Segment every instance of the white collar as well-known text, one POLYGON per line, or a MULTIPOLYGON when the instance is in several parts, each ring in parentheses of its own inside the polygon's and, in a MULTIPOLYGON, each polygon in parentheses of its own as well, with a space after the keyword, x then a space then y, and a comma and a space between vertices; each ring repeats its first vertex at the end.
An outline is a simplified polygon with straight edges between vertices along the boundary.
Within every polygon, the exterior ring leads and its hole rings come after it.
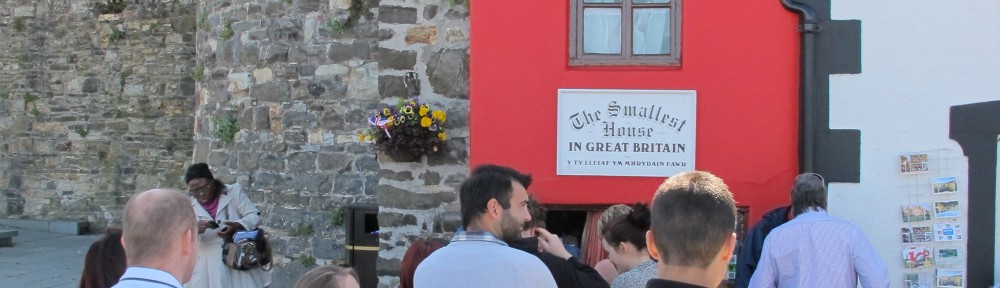
POLYGON ((174 276, 162 270, 152 268, 132 266, 127 268, 127 269, 118 282, 127 281, 139 281, 157 283, 161 284, 165 287, 181 288, 182 286, 174 276))

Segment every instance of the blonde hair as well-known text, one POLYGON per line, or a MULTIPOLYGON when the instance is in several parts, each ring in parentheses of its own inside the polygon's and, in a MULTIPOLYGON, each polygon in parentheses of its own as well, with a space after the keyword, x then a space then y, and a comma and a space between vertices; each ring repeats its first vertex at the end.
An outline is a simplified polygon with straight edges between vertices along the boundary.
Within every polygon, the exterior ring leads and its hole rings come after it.
POLYGON ((352 268, 348 268, 331 265, 326 265, 324 266, 317 267, 303 274, 295 283, 294 288, 339 288, 337 280, 343 277, 350 276, 356 281, 358 281, 358 275, 352 268))
POLYGON ((617 204, 611 206, 605 210, 604 210, 598 223, 598 231, 603 231, 603 226, 612 220, 621 216, 629 214, 633 210, 630 206, 622 204, 617 204))

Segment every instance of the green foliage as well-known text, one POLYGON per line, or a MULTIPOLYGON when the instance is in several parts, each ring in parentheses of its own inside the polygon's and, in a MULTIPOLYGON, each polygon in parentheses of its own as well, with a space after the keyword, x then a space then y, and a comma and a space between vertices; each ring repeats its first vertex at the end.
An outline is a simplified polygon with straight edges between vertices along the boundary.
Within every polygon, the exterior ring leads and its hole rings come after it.
POLYGON ((157 45, 158 48, 165 48, 166 46, 166 36, 162 37, 160 42, 157 45))
POLYGON ((40 115, 40 111, 37 108, 37 106, 33 106, 32 110, 29 112, 34 116, 38 116, 40 115))
POLYGON ((334 33, 338 34, 342 33, 348 29, 347 22, 345 21, 336 21, 332 19, 328 19, 326 24, 330 31, 334 33))
POLYGON ((86 138, 89 133, 89 129, 85 128, 81 125, 82 126, 75 126, 74 128, 74 132, 75 132, 82 138, 86 138))
POLYGON ((21 53, 16 56, 18 64, 21 65, 25 64, 28 60, 28 54, 26 53, 21 53))
POLYGON ((235 31, 233 30, 231 22, 227 22, 219 33, 219 37, 224 40, 228 40, 234 36, 235 35, 235 31))
POLYGON ((371 17, 372 15, 371 13, 365 5, 365 0, 351 0, 351 4, 349 8, 349 16, 344 24, 348 27, 353 27, 362 16, 367 17, 371 17))
POLYGON ((26 27, 23 18, 16 18, 13 22, 13 26, 16 32, 23 32, 23 31, 26 27))
POLYGON ((149 24, 149 30, 155 30, 158 26, 159 25, 155 22, 153 22, 149 24))
POLYGON ((122 13, 126 9, 127 5, 125 0, 106 0, 102 1, 96 0, 92 2, 93 8, 101 14, 117 14, 122 13))
POLYGON ((206 30, 206 31, 211 29, 211 27, 208 22, 208 13, 206 12, 202 12, 199 17, 198 22, 198 27, 202 30, 206 30))
POLYGON ((337 207, 331 214, 330 218, 328 219, 326 224, 329 226, 339 226, 343 224, 344 218, 344 217, 346 213, 345 209, 342 207, 337 207))
POLYGON ((124 87, 127 79, 130 75, 130 74, 124 71, 119 73, 119 83, 121 87, 124 87))
POLYGON ((113 113, 114 118, 119 119, 123 118, 124 117, 124 113, 123 111, 119 109, 115 109, 114 114, 113 113))
POLYGON ((314 234, 313 226, 310 222, 309 224, 301 222, 290 231, 288 235, 292 237, 310 236, 314 234))
POLYGON ((316 265, 316 259, 310 255, 304 255, 299 258, 300 264, 301 264, 306 267, 311 267, 316 265))
POLYGON ((195 81, 196 80, 200 80, 204 77, 205 67, 200 65, 198 66, 197 66, 194 72, 195 81))
MULTIPOLYGON (((232 119, 221 117, 216 118, 217 128, 215 136, 219 138, 225 142, 232 142, 235 138, 236 133, 241 129, 232 119)), ((311 224, 309 228, 311 231, 311 224)))
POLYGON ((470 0, 449 0, 451 6, 455 6, 459 4, 464 4, 465 7, 468 8, 470 0))
POLYGON ((110 34, 108 34, 108 40, 113 43, 121 40, 125 39, 126 35, 124 31, 112 26, 110 34))
POLYGON ((23 95, 23 99, 25 103, 31 103, 39 99, 38 96, 35 95, 29 92, 23 95))
POLYGON ((283 1, 287 4, 292 4, 293 2, 293 0, 285 0, 283 1))
POLYGON ((11 94, 7 91, 6 90, 2 90, 1 92, 0 90, 0 99, 7 99, 9 96, 11 94))

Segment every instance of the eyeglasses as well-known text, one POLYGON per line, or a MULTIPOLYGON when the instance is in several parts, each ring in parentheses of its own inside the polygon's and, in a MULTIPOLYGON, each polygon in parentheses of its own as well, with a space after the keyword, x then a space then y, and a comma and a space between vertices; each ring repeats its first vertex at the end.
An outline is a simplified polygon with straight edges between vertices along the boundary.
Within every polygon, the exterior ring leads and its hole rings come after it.
POLYGON ((810 172, 809 174, 811 174, 813 176, 817 177, 820 181, 821 182, 825 184, 825 179, 820 175, 819 174, 810 172))
POLYGON ((202 195, 206 193, 210 192, 214 184, 210 182, 210 183, 194 189, 190 189, 188 190, 188 194, 193 195, 202 195))

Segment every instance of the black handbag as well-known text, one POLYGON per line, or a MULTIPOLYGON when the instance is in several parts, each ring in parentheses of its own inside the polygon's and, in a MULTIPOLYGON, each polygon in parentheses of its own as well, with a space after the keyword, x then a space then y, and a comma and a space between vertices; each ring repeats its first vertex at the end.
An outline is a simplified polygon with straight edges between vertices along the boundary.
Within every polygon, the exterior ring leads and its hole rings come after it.
POLYGON ((271 248, 268 242, 266 234, 264 230, 258 228, 250 231, 241 230, 231 235, 226 237, 222 252, 225 265, 233 269, 240 270, 247 270, 257 268, 261 268, 266 271, 270 269, 270 264, 272 260, 271 248))

